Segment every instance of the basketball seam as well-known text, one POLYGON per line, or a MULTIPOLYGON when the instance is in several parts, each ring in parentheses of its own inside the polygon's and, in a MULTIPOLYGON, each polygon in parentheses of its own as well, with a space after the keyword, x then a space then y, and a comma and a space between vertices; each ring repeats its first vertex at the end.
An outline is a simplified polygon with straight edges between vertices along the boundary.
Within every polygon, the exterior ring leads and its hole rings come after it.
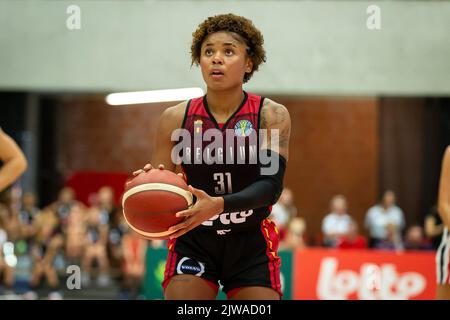
POLYGON ((192 204, 193 200, 192 195, 190 192, 179 187, 168 184, 160 183, 148 183, 137 186, 133 187, 125 192, 122 201, 122 205, 125 209, 125 202, 127 198, 137 193, 147 191, 165 191, 174 193, 179 195, 183 197, 186 201, 189 208, 192 204))

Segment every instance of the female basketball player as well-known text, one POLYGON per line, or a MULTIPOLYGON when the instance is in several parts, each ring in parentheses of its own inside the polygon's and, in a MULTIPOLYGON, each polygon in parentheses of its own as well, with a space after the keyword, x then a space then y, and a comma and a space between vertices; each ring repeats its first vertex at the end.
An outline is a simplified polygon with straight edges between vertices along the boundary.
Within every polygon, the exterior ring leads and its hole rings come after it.
MULTIPOLYGON (((186 129, 195 145, 193 136, 205 133, 199 152, 192 147, 183 149, 183 161, 181 166, 196 202, 194 207, 176 214, 186 219, 169 230, 175 230, 168 244, 169 251, 163 284, 166 299, 215 299, 220 283, 229 299, 280 299, 281 293, 279 272, 280 260, 277 254, 278 244, 278 233, 273 222, 267 219, 272 206, 280 196, 288 152, 291 122, 287 109, 278 103, 244 91, 243 86, 265 60, 262 35, 249 19, 231 14, 226 14, 207 18, 193 34, 193 40, 191 48, 192 63, 199 65, 207 88, 206 96, 187 101, 165 110, 160 119, 157 131, 156 147, 151 162, 159 165, 159 169, 177 170, 171 154, 176 143, 170 139, 172 134, 178 128, 186 129), (260 159, 253 164, 249 160, 256 147, 270 157, 270 166, 275 165, 276 170, 263 171, 270 167, 260 159), (206 161, 210 152, 209 143, 223 139, 223 145, 210 154, 217 162, 206 161), (250 136, 256 136, 265 129, 269 132, 255 142, 250 136), (245 144, 245 148, 234 146, 236 138, 245 144), (272 137, 270 133, 279 133, 278 139, 272 137), (246 161, 239 163, 237 157, 241 157, 246 161), (206 138, 208 130, 214 134, 206 138)), ((134 172, 135 175, 153 168, 148 163, 143 169, 134 172)))
POLYGON ((440 181, 438 205, 438 210, 443 222, 445 226, 442 241, 436 253, 437 275, 437 299, 445 299, 450 300, 450 236, 449 232, 450 228, 450 145, 446 150, 443 159, 440 181))
POLYGON ((27 166, 27 162, 25 157, 22 152, 12 138, 0 129, 0 159, 3 163, 3 165, 0 169, 0 192, 12 183, 25 171, 27 166))

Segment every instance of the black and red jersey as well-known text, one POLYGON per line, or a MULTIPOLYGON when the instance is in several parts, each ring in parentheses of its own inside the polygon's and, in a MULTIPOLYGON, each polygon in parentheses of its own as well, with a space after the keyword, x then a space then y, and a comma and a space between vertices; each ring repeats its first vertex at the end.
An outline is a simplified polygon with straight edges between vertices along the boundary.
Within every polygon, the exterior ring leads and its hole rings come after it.
MULTIPOLYGON (((182 160, 182 168, 187 178, 188 183, 194 187, 203 190, 211 196, 218 196, 230 193, 237 193, 254 182, 260 177, 260 167, 258 163, 260 119, 260 113, 264 98, 244 91, 244 99, 232 116, 224 123, 217 123, 208 107, 206 96, 194 99, 188 101, 182 127, 185 131, 184 146, 180 153, 182 160)), ((268 217, 270 210, 269 206, 241 212, 225 212, 203 223, 199 228, 217 230, 218 234, 253 226, 260 226, 261 221, 268 217)))

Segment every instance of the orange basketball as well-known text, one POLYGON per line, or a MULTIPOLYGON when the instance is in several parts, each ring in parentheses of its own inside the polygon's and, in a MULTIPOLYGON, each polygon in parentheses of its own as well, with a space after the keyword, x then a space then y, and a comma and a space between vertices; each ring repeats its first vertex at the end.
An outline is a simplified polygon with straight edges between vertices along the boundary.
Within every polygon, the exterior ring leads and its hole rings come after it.
POLYGON ((185 209, 192 205, 193 197, 189 191, 186 182, 179 176, 171 171, 159 169, 153 169, 147 172, 142 173, 126 183, 124 193, 122 197, 123 214, 127 222, 132 229, 147 239, 166 239, 174 232, 169 232, 168 228, 182 221, 185 218, 178 218, 174 214, 185 209))

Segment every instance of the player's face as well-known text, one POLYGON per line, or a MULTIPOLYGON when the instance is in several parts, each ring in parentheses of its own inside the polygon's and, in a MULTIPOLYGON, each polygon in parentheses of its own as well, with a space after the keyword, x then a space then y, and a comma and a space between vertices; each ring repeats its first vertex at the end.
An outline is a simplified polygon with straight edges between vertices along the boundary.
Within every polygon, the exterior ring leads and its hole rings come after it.
POLYGON ((209 89, 216 90, 226 90, 238 86, 242 86, 245 73, 251 72, 252 68, 252 62, 247 53, 247 46, 239 35, 229 32, 218 32, 208 35, 201 45, 200 65, 203 77, 209 89))

